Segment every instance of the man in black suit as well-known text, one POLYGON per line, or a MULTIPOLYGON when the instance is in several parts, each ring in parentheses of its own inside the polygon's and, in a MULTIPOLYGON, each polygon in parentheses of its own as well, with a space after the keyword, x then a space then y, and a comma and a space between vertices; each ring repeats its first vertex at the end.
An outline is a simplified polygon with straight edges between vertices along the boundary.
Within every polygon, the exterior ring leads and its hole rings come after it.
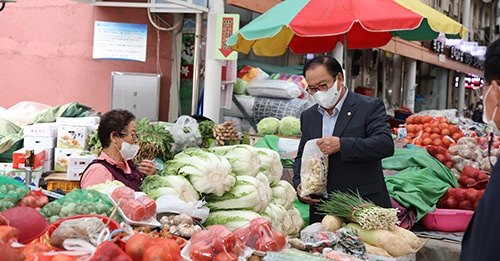
POLYGON ((294 165, 294 185, 297 190, 299 200, 310 205, 310 224, 321 221, 323 216, 316 214, 316 206, 322 197, 320 195, 300 196, 301 189, 300 168, 304 146, 308 140, 319 138, 317 144, 321 151, 328 156, 329 164, 328 168, 327 191, 358 192, 363 197, 382 207, 392 207, 384 179, 381 163, 381 159, 392 156, 394 152, 394 145, 387 120, 387 116, 384 103, 379 99, 358 94, 348 90, 344 83, 344 77, 341 66, 337 60, 330 56, 317 56, 304 65, 303 73, 308 83, 307 91, 314 97, 317 104, 304 111, 301 115, 301 127, 302 135, 294 165))

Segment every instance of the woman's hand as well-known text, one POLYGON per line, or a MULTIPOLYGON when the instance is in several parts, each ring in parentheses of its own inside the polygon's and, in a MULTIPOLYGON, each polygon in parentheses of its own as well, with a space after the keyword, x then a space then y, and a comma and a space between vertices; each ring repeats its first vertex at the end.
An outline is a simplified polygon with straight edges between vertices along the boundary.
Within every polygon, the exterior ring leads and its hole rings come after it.
POLYGON ((144 174, 148 176, 156 174, 156 166, 154 162, 151 160, 146 159, 142 160, 138 168, 139 171, 144 174))
POLYGON ((301 192, 301 184, 299 184, 297 188, 297 196, 300 201, 306 204, 312 205, 316 205, 316 204, 320 203, 320 199, 314 199, 309 196, 311 195, 307 195, 302 197, 300 196, 301 192))

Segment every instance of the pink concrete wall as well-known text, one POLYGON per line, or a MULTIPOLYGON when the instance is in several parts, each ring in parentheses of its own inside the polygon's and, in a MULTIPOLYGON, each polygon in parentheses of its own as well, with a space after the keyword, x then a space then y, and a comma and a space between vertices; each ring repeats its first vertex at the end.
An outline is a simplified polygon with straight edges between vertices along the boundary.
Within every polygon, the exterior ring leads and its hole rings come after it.
MULTIPOLYGON (((146 8, 95 7, 70 0, 18 0, 17 3, 7 3, 5 9, 0 14, 0 107, 8 108, 21 101, 32 101, 54 106, 75 102, 89 106, 95 110, 104 112, 110 109, 111 89, 110 84, 112 71, 149 73, 158 73, 156 66, 156 31, 148 21, 146 8), (148 41, 146 62, 99 60, 92 58, 93 44, 94 21, 100 21, 148 24, 148 41)), ((160 64, 163 75, 161 79, 160 120, 168 121, 168 106, 171 71, 172 33, 160 31, 160 64)), ((164 14, 163 18, 172 24, 172 16, 164 14)))

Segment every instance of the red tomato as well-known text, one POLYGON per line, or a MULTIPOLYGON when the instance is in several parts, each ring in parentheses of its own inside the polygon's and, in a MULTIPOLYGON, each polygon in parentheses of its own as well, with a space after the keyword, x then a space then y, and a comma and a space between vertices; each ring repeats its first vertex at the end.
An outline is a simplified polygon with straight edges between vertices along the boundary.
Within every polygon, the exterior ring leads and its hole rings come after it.
POLYGON ((238 256, 235 253, 223 251, 224 252, 219 252, 215 257, 214 261, 236 261, 238 260, 238 256))
POLYGON ((214 259, 215 255, 214 251, 211 245, 208 243, 202 241, 191 245, 190 249, 189 250, 189 256, 192 260, 201 261, 211 261, 214 259))
POLYGON ((258 251, 266 252, 271 251, 275 252, 280 250, 278 243, 274 238, 268 236, 264 236, 259 238, 258 238, 256 242, 255 243, 255 249, 258 251))
POLYGON ((278 243, 278 251, 279 251, 285 248, 287 241, 284 235, 281 233, 277 231, 274 231, 272 232, 274 240, 278 243))
POLYGON ((233 231, 233 234, 246 245, 251 247, 253 248, 255 241, 258 238, 254 236, 253 236, 248 226, 244 228, 240 228, 233 231))
POLYGON ((211 231, 206 230, 202 230, 197 232, 190 238, 191 244, 193 244, 201 241, 204 242, 208 243, 211 241, 210 232, 211 231))
POLYGON ((217 251, 223 252, 224 251, 231 251, 234 247, 236 240, 236 238, 234 234, 228 229, 225 226, 221 225, 214 225, 209 228, 211 239, 212 237, 212 244, 213 248, 217 251))
POLYGON ((271 230, 272 232, 272 228, 270 223, 267 219, 263 218, 254 218, 254 219, 250 221, 249 227, 251 232, 254 237, 259 237, 266 236, 270 237, 272 235, 271 230))

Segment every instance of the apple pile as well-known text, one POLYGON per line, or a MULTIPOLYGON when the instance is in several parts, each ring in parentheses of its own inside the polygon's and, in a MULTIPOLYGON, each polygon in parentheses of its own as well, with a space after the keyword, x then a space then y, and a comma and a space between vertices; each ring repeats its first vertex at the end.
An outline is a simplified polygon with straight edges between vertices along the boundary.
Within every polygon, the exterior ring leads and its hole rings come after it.
POLYGON ((448 148, 456 143, 459 139, 465 135, 458 125, 451 124, 447 118, 440 116, 435 117, 428 115, 412 115, 406 118, 406 124, 405 128, 407 133, 406 138, 406 142, 420 146, 429 146, 427 145, 441 146, 444 148, 448 148))

